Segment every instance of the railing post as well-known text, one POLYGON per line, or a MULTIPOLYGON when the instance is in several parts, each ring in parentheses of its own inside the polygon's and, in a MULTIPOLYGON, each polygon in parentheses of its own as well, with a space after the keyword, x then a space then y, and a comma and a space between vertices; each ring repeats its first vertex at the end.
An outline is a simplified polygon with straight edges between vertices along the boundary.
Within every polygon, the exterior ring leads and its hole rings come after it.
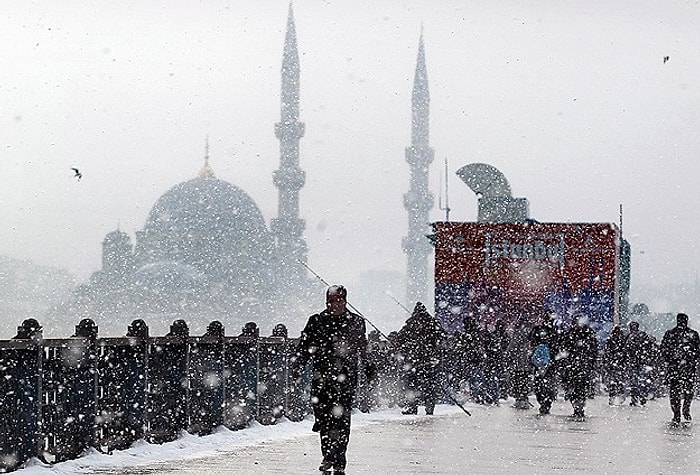
POLYGON ((40 375, 41 371, 42 341, 41 327, 35 319, 26 319, 18 329, 18 333, 13 340, 4 343, 0 347, 0 417, 0 471, 12 471, 32 457, 38 455, 39 450, 41 380, 40 375))
POLYGON ((165 336, 151 339, 148 352, 149 371, 148 376, 148 389, 147 440, 156 443, 161 443, 175 440, 179 431, 186 429, 189 425, 188 415, 189 387, 188 373, 189 343, 189 328, 184 320, 176 320, 171 326, 171 331, 165 336))
POLYGON ((226 371, 225 376, 225 402, 224 425, 228 428, 233 430, 245 428, 257 416, 258 356, 258 336, 257 325, 249 321, 239 337, 226 339, 224 358, 226 371))
POLYGON ((223 414, 225 387, 224 374, 224 327, 220 322, 214 321, 209 324, 206 334, 201 337, 191 339, 189 366, 190 396, 190 431, 202 435, 211 433, 215 427, 223 424, 223 414))

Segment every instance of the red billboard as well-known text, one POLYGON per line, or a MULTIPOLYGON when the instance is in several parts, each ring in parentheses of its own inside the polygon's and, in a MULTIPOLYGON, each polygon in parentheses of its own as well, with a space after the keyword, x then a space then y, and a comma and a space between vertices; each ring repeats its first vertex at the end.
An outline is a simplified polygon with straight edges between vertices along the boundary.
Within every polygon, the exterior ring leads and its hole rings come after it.
POLYGON ((534 321, 546 314, 554 315, 559 325, 568 325, 574 315, 584 314, 601 337, 605 337, 617 319, 620 234, 616 225, 608 223, 492 223, 470 222, 438 222, 433 224, 435 248, 435 302, 436 314, 448 331, 460 331, 465 315, 474 318, 485 327, 500 318, 511 324, 522 314, 534 321))

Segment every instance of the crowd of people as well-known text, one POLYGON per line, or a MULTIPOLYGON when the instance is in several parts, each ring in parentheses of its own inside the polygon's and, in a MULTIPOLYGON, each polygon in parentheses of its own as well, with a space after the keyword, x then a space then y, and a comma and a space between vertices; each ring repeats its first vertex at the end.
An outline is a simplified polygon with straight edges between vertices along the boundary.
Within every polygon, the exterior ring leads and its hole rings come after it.
POLYGON ((461 331, 449 335, 419 302, 401 330, 382 338, 377 331, 370 332, 368 357, 377 368, 378 381, 372 381, 359 388, 360 409, 364 410, 376 406, 402 405, 404 414, 416 414, 420 405, 424 405, 426 414, 432 414, 436 402, 449 402, 460 395, 478 404, 499 405, 511 400, 514 408, 527 410, 536 407, 531 400, 533 394, 540 414, 549 414, 553 403, 559 395, 571 403, 574 418, 584 418, 586 400, 596 396, 607 396, 610 405, 644 406, 648 400, 669 393, 675 422, 691 419, 690 402, 695 394, 700 346, 692 329, 688 328, 686 314, 678 314, 676 327, 668 332, 661 342, 641 329, 638 322, 631 321, 626 329, 616 325, 605 340, 601 341, 582 314, 575 315, 568 326, 556 325, 552 317, 521 314, 511 326, 498 319, 486 328, 473 318, 465 317, 461 331))
POLYGON ((426 415, 432 415, 437 402, 457 402, 459 394, 467 394, 475 404, 497 405, 512 398, 515 409, 531 409, 530 395, 534 393, 540 415, 548 415, 561 390, 573 409, 573 419, 584 419, 587 400, 606 391, 611 405, 623 404, 628 395, 632 406, 644 405, 664 387, 668 389, 674 424, 691 420, 690 407, 695 394, 700 346, 698 333, 688 327, 688 316, 679 312, 675 327, 667 331, 660 344, 634 322, 629 323, 627 332, 617 325, 602 342, 584 314, 577 314, 565 325, 555 323, 552 315, 520 312, 512 325, 499 318, 488 325, 470 316, 463 318, 461 331, 449 334, 419 301, 401 329, 386 336, 376 329, 366 336, 365 318, 347 308, 347 290, 342 286, 330 286, 326 293, 326 309, 310 317, 299 339, 292 371, 299 382, 307 366, 312 366, 311 402, 315 419, 313 430, 320 433, 322 460, 319 470, 325 474, 345 475, 352 407, 368 412, 375 406, 402 406, 405 415, 417 414, 420 406, 424 406, 426 415))

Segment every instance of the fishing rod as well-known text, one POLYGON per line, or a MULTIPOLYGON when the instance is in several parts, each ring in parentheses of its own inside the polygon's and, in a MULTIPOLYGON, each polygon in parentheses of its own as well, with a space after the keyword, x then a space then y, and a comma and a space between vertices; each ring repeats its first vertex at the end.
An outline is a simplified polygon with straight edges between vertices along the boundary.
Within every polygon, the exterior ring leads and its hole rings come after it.
POLYGON ((454 404, 458 407, 469 416, 473 415, 461 404, 452 396, 449 393, 445 392, 445 396, 454 404))
MULTIPOLYGON (((389 338, 374 324, 355 307, 351 303, 346 301, 346 305, 353 311, 357 314, 373 327, 379 334, 387 340, 389 340, 389 338)), ((304 262, 298 259, 296 260, 302 265, 309 271, 321 282, 328 287, 330 287, 330 284, 304 262)))
POLYGON ((407 312, 407 313, 412 314, 412 311, 410 310, 397 299, 387 291, 385 291, 384 294, 391 298, 394 302, 407 312))

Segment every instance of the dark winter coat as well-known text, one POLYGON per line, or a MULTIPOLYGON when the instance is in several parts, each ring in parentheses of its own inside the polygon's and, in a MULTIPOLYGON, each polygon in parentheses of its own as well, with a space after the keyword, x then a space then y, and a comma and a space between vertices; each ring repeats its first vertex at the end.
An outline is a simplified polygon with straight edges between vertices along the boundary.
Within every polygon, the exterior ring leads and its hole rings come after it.
POLYGON ((438 365, 440 360, 442 345, 446 335, 440 324, 427 312, 414 312, 400 331, 396 337, 395 344, 399 353, 403 359, 404 364, 416 368, 428 367, 429 366, 434 367, 438 365))
POLYGON ((603 367, 608 375, 613 375, 617 374, 625 369, 627 363, 625 342, 626 343, 625 335, 619 327, 615 327, 606 342, 603 351, 603 367))
POLYGON ((576 325, 562 335, 559 354, 557 356, 563 384, 567 393, 572 400, 585 398, 588 386, 594 374, 598 350, 597 338, 593 330, 585 325, 576 325))
POLYGON ((636 330, 629 333, 626 338, 625 345, 625 356, 628 366, 632 371, 642 366, 651 366, 653 362, 655 343, 653 337, 641 330, 636 330))
POLYGON ((686 326, 677 326, 665 332, 661 345, 661 353, 662 357, 667 364, 667 377, 669 381, 682 380, 693 381, 695 377, 698 360, 700 356, 700 339, 697 331, 691 329, 686 326))
POLYGON ((360 365, 367 362, 367 346, 366 329, 364 320, 361 316, 349 311, 342 315, 334 316, 325 309, 322 313, 311 315, 304 329, 297 347, 296 358, 294 370, 299 375, 308 361, 313 364, 312 396, 316 396, 321 392, 331 389, 345 396, 353 398, 356 391, 360 365))
POLYGON ((464 319, 464 328, 462 332, 458 333, 455 339, 453 351, 454 350, 456 356, 460 359, 461 365, 465 371, 471 367, 482 365, 486 357, 485 353, 483 333, 471 318, 464 319))

